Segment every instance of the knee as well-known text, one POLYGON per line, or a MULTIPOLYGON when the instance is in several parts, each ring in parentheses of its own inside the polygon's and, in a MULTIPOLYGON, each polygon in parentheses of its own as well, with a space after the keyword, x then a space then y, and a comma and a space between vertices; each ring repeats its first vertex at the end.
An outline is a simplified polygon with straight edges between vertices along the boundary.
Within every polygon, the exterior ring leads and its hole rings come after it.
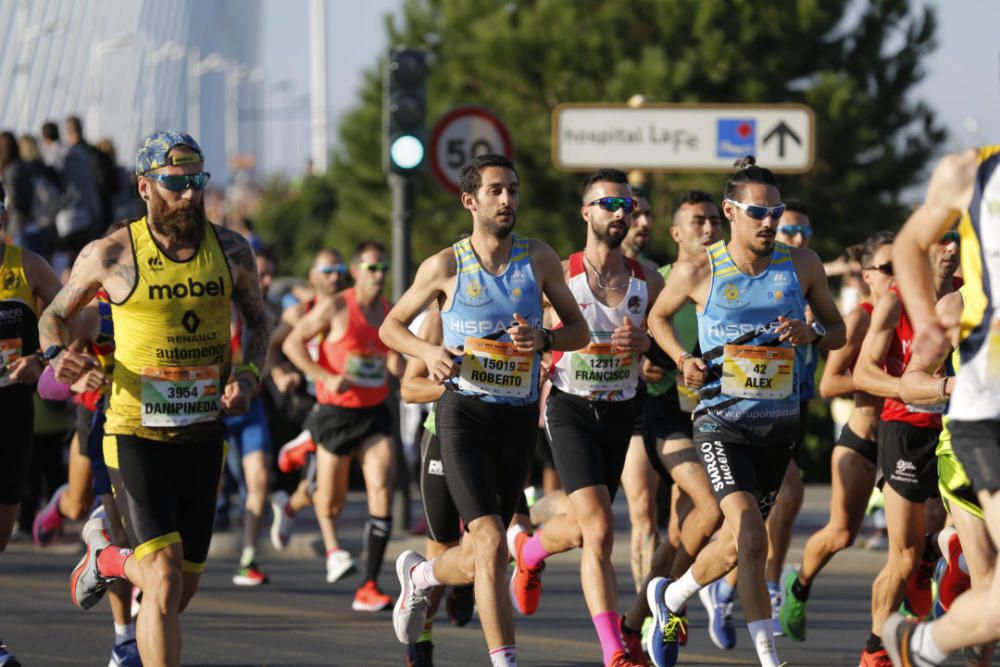
POLYGON ((610 523, 606 517, 600 516, 595 516, 584 521, 581 527, 583 546, 584 549, 592 550, 606 556, 610 556, 613 546, 614 533, 610 523))
POLYGON ((143 604, 151 603, 162 613, 178 608, 182 597, 183 589, 183 579, 179 567, 172 562, 164 558, 154 558, 151 563, 143 563, 143 604))
POLYGON ((890 550, 888 557, 889 565, 896 573, 901 578, 908 579, 916 569, 919 561, 921 549, 913 547, 894 550, 890 550))
POLYGON ((856 537, 856 534, 846 529, 840 529, 835 531, 829 543, 831 551, 838 552, 847 548, 853 545, 856 537))
POLYGON ((721 550, 719 555, 721 562, 727 573, 737 567, 739 555, 735 541, 726 548, 721 550))
POLYGON ((779 505, 796 512, 801 508, 804 500, 804 486, 801 480, 798 476, 788 477, 788 480, 782 487, 775 502, 779 505))
POLYGON ((705 532, 709 534, 715 531, 720 524, 723 518, 721 510, 717 502, 713 498, 711 502, 704 503, 696 509, 701 518, 701 523, 705 532))
POLYGON ((737 547, 740 560, 746 559, 750 562, 762 561, 766 559, 768 551, 768 544, 766 531, 759 529, 745 529, 741 531, 737 547))
POLYGON ((504 532, 492 524, 478 527, 471 535, 475 545, 475 559, 477 563, 501 563, 506 564, 508 556, 504 532))

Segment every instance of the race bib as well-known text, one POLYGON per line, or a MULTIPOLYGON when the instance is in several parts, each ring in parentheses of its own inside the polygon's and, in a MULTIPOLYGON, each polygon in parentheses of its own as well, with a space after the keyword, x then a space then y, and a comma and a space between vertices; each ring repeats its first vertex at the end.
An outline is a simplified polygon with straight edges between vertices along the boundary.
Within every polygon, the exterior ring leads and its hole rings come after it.
POLYGON ((609 343, 590 343, 587 347, 570 353, 570 374, 569 383, 576 388, 591 393, 598 393, 624 390, 635 387, 636 382, 634 372, 636 367, 633 352, 626 350, 617 350, 609 343))
POLYGON ((904 405, 909 413, 941 414, 943 415, 946 411, 948 404, 944 403, 924 405, 907 404, 904 405))
POLYGON ((458 385, 460 390, 508 397, 526 398, 530 395, 534 376, 534 367, 537 357, 533 352, 520 352, 515 349, 513 343, 495 341, 479 338, 467 338, 465 343, 460 377, 458 385))
POLYGON ((0 388, 6 387, 15 384, 14 380, 10 378, 11 366, 16 361, 21 358, 22 340, 19 338, 11 339, 0 339, 0 388))
POLYGON ((219 366, 144 368, 141 374, 142 425, 148 427, 181 427, 196 423, 213 421, 219 417, 220 409, 219 366))
POLYGON ((677 385, 679 406, 681 411, 685 413, 693 413, 697 406, 699 399, 697 391, 691 389, 684 385, 678 383, 677 385))
POLYGON ((386 363, 386 357, 379 355, 367 355, 359 353, 349 353, 346 358, 344 373, 348 381, 357 386, 377 388, 383 386, 386 381, 385 373, 386 363))
POLYGON ((794 348, 756 346, 724 345, 724 354, 721 392, 728 396, 744 398, 777 400, 786 398, 793 393, 793 382, 794 348))

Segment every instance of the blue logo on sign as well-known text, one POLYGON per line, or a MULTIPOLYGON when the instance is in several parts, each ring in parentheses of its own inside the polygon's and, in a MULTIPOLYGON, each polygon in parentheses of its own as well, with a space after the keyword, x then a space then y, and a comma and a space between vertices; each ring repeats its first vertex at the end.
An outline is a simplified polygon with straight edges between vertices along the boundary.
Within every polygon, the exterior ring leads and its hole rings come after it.
POLYGON ((755 153, 755 119, 718 119, 717 157, 742 157, 755 153))

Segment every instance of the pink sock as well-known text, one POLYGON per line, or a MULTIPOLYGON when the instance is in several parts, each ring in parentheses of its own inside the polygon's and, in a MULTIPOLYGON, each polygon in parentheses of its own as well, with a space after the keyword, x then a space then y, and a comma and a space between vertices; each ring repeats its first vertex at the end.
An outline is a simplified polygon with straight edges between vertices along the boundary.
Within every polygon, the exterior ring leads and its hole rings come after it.
POLYGON ((97 558, 98 570, 101 575, 105 577, 109 577, 126 578, 125 571, 125 563, 127 559, 133 555, 133 550, 122 548, 112 545, 101 550, 97 558))
POLYGON ((605 665, 610 665, 615 654, 626 650, 620 635, 619 624, 619 618, 617 613, 613 611, 608 611, 596 615, 592 619, 600 641, 605 665))
POLYGON ((283 510, 285 515, 291 518, 295 518, 297 513, 293 510, 289 501, 284 506, 283 510))
POLYGON ((542 547, 540 539, 541 533, 540 528, 531 536, 523 546, 521 556, 523 560, 523 566, 530 568, 536 568, 551 554, 542 547))

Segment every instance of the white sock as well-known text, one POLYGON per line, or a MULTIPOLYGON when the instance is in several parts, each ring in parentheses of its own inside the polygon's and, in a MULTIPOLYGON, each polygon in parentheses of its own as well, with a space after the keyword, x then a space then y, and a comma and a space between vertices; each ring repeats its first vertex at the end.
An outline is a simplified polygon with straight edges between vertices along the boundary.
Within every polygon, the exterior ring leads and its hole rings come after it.
POLYGON ((932 630, 934 623, 920 623, 915 629, 910 640, 910 646, 913 652, 918 665, 931 667, 942 664, 947 660, 949 656, 941 651, 933 640, 933 634, 932 630))
POLYGON ((503 646, 489 652, 492 667, 517 667, 517 657, 516 646, 503 646))
POLYGON ((128 641, 135 639, 135 628, 134 624, 122 624, 114 623, 115 639, 115 645, 117 646, 128 641))
POLYGON ((762 667, 778 667, 778 659, 773 634, 773 622, 771 618, 748 623, 748 627, 762 667))
POLYGON ((243 566, 248 565, 254 561, 255 557, 255 548, 252 546, 248 546, 243 548, 242 554, 240 560, 240 565, 243 566))
POLYGON ((694 596, 702 587, 694 578, 692 574, 693 567, 687 570, 678 580, 668 585, 664 598, 666 606, 672 611, 677 612, 681 610, 690 598, 694 596))
POLYGON ((429 589, 442 584, 435 576, 433 570, 433 564, 436 559, 422 562, 415 566, 411 574, 411 579, 415 587, 421 589, 429 589))

